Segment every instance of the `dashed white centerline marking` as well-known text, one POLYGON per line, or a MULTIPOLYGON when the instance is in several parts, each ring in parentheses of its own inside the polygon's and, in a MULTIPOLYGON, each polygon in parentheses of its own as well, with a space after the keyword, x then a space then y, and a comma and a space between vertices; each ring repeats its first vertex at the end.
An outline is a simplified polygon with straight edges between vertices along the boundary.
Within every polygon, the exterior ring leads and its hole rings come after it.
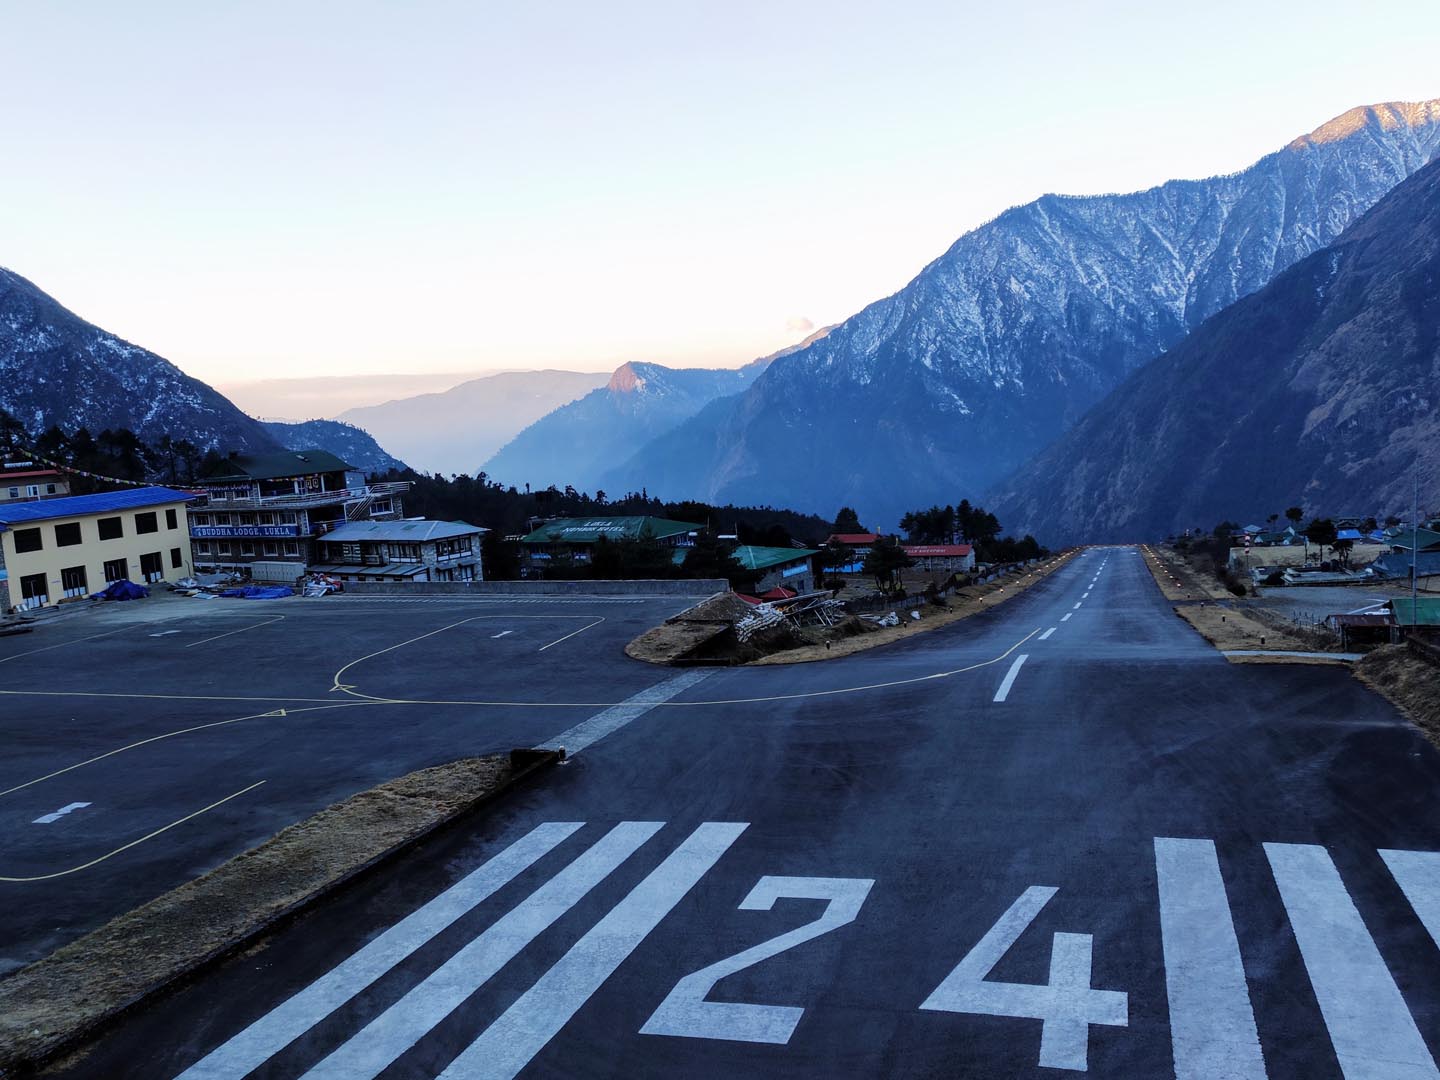
POLYGON ((1039 636, 1038 640, 1043 641, 1048 639, 1052 636, 1058 627, 1051 627, 1039 636))
POLYGON ((1028 654, 1020 654, 1015 660, 1004 678, 994 697, 994 702, 1004 702, 1007 698, 1021 667, 1028 657, 1028 654))
POLYGON ((180 633, 180 631, 171 629, 148 635, 153 638, 157 638, 180 633))
POLYGON ((54 812, 34 819, 33 824, 52 824, 71 812, 93 805, 89 802, 75 802, 65 806, 54 812))
POLYGON ((1078 602, 1074 604, 1072 610, 1078 610, 1082 606, 1082 602, 1078 602))
POLYGON ((1065 614, 1060 621, 1063 622, 1067 621, 1073 616, 1073 611, 1065 614))

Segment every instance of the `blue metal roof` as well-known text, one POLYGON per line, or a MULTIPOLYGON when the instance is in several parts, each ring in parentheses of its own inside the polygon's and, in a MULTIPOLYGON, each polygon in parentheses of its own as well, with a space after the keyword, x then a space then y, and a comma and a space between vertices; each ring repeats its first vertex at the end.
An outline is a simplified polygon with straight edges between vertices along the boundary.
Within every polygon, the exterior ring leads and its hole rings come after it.
POLYGON ((88 495, 64 497, 30 502, 0 503, 0 527, 101 513, 134 509, 155 505, 184 502, 194 497, 190 493, 157 486, 149 486, 88 495))

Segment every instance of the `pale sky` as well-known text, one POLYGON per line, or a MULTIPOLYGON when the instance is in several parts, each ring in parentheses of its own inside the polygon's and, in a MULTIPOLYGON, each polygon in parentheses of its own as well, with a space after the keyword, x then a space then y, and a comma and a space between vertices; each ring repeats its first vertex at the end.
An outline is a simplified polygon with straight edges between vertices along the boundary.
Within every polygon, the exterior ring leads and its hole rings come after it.
POLYGON ((0 3, 4 159, 0 167, 0 260, 82 315, 213 383, 273 377, 556 366, 597 371, 634 358, 682 365, 743 363, 895 291, 967 229, 1042 193, 1132 190, 1170 179, 1235 171, 1355 104, 1440 97, 1440 9, 1433 0, 1391 2, 1033 3, 654 2, 640 3, 37 3, 0 3))

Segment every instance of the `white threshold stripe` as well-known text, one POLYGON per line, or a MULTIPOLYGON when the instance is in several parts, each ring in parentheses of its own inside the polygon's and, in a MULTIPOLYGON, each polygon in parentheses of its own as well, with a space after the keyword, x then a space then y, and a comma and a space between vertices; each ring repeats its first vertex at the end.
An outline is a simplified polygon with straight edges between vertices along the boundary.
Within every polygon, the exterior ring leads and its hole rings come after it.
POLYGON ((1345 1080, 1435 1080, 1440 1074, 1402 996, 1326 850, 1318 845, 1266 843, 1264 848, 1345 1080))
POLYGON ((523 1070, 748 827, 746 823, 705 822, 592 928, 442 1072, 439 1080, 508 1080, 523 1070))
POLYGON ((582 827, 583 822, 547 822, 535 828, 445 891, 385 931, 334 968, 185 1070, 176 1080, 240 1080, 400 963, 582 827))
POLYGON ((1432 939, 1440 946, 1440 853, 1425 851, 1381 850, 1379 853, 1399 886, 1432 939))
POLYGON ((578 724, 539 745, 538 749, 565 750, 568 756, 573 756, 642 716, 657 705, 668 701, 707 678, 712 672, 693 669, 681 673, 650 687, 578 724))
POLYGON ((1213 841, 1203 839, 1154 838, 1164 963, 1176 1080, 1266 1080, 1266 1071, 1232 916, 1213 841))
POLYGON ((470 942, 306 1074, 306 1080, 346 1080, 375 1077, 432 1030, 524 948, 561 917, 662 828, 663 822, 629 822, 618 824, 560 872, 470 942))
POLYGON ((1019 654, 1012 664, 995 695, 993 701, 998 702, 1004 702, 1007 698, 1021 667, 1028 657, 1028 654, 1019 654))
POLYGON ((1065 614, 1060 620, 1062 623, 1067 621, 1073 616, 1073 611, 1065 614))
POLYGON ((1056 631, 1057 627, 1051 627, 1041 634, 1037 640, 1043 641, 1049 639, 1056 631))

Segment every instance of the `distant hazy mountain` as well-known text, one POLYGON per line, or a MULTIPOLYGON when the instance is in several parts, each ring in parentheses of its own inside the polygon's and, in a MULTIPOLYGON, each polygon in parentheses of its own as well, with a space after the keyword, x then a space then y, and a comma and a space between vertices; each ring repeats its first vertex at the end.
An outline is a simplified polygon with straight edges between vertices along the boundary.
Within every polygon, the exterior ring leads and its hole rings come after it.
POLYGON ((424 472, 471 473, 526 426, 553 410, 607 384, 608 375, 552 370, 496 374, 468 381, 443 392, 407 397, 377 405, 347 409, 335 417, 362 427, 391 452, 399 455, 416 468, 424 472))
POLYGON ((315 376, 217 382, 216 388, 249 415, 265 420, 292 422, 305 418, 318 417, 332 418, 347 410, 418 394, 443 392, 464 382, 494 372, 442 373, 417 372, 315 376))
POLYGON ((367 432, 351 424, 334 420, 316 419, 302 422, 266 421, 264 425, 268 432, 287 449, 305 449, 314 448, 327 450, 366 473, 382 473, 392 469, 406 469, 405 463, 387 453, 367 432))
POLYGON ((1440 175, 1438 162, 1401 184, 1328 249, 1310 256, 1263 289, 1207 321, 1179 347, 1136 372, 1051 448, 1021 468, 1000 493, 996 511, 1001 520, 1048 543, 1156 538, 1195 525, 1207 530, 1220 520, 1259 521, 1296 503, 1321 514, 1409 514, 1414 469, 1424 494, 1440 485, 1440 175))
POLYGON ((777 358, 790 354, 830 332, 828 327, 815 332, 803 342, 754 361, 738 369, 678 369, 652 363, 630 362, 616 369, 605 386, 544 416, 519 434, 482 467, 489 475, 503 482, 541 487, 554 483, 591 491, 602 486, 601 478, 618 463, 628 459, 655 437, 663 435, 719 397, 741 393, 777 358))
POLYGON ((37 433, 55 424, 69 434, 84 426, 95 435, 107 428, 129 428, 147 442, 156 443, 162 435, 187 439, 204 449, 264 451, 281 448, 263 427, 211 387, 186 375, 164 358, 124 341, 83 320, 21 276, 0 267, 0 406, 37 433))
POLYGON ((772 503, 825 513, 850 504, 868 521, 891 527, 906 508, 976 497, 1052 441, 1143 362, 1173 347, 1202 322, 1336 237, 1389 190, 1432 159, 1440 147, 1440 101, 1356 108, 1235 175, 1170 183, 1136 194, 1083 197, 1048 196, 1009 211, 963 237, 897 294, 870 306, 809 347, 775 363, 740 396, 712 403, 604 478, 607 490, 647 486, 652 493, 755 504, 772 503))

